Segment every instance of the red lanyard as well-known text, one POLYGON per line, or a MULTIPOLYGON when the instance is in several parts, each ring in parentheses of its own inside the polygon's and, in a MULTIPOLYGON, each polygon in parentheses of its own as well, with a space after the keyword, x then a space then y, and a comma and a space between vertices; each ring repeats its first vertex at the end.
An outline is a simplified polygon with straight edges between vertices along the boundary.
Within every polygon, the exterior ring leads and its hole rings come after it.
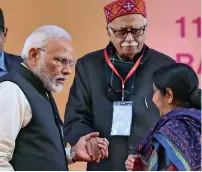
POLYGON ((125 83, 133 74, 139 65, 141 60, 143 56, 142 54, 141 56, 137 61, 131 70, 130 70, 125 79, 122 78, 114 66, 110 60, 106 49, 104 51, 104 55, 107 62, 110 67, 117 76, 121 79, 122 83, 122 102, 124 99, 124 91, 125 83))

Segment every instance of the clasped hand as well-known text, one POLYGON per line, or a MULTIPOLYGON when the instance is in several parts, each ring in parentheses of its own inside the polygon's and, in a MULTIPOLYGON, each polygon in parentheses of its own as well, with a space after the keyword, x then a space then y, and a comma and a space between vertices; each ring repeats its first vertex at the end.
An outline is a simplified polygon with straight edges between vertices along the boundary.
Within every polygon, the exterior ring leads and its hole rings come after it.
POLYGON ((76 153, 75 154, 75 160, 77 161, 81 161, 92 162, 94 161, 98 163, 99 163, 101 159, 108 158, 108 150, 109 142, 106 138, 102 138, 98 137, 99 135, 98 131, 93 133, 91 133, 80 138, 76 145, 72 147, 72 152, 76 153))

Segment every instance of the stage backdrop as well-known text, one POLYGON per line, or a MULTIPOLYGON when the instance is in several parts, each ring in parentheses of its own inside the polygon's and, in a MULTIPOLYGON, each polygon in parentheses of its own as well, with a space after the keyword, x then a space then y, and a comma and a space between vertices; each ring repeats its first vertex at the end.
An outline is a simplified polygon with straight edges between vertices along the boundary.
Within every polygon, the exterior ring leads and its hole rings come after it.
MULTIPOLYGON (((105 47, 109 41, 107 35, 105 28, 106 24, 103 8, 110 0, 33 0, 0 0, 0 7, 4 12, 7 27, 9 31, 7 42, 5 46, 5 50, 11 53, 20 54, 26 37, 35 29, 40 26, 50 24, 61 26, 69 31, 73 38, 73 44, 75 51, 74 58, 77 59, 81 57, 85 54, 105 47)), ((201 5, 199 0, 146 0, 147 4, 148 14, 147 45, 172 57, 179 62, 183 62, 189 64, 197 73, 200 78, 201 71, 201 46, 200 42, 201 36, 201 18, 200 9, 201 5)), ((72 75, 68 77, 68 80, 62 93, 55 95, 55 97, 62 119, 64 116, 65 107, 68 96, 69 89, 72 83, 74 75, 74 69, 72 75)), ((70 166, 70 170, 84 170, 86 163, 77 163, 70 166)))

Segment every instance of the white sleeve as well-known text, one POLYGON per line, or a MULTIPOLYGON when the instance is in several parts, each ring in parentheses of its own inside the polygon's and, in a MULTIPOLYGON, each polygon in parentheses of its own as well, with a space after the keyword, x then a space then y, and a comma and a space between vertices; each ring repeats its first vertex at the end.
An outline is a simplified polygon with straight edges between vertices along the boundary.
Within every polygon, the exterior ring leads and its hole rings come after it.
POLYGON ((12 158, 15 146, 15 141, 18 134, 21 128, 25 127, 30 121, 32 117, 32 114, 30 105, 27 99, 21 89, 14 83, 9 81, 5 81, 5 82, 0 83, 0 170, 7 171, 14 170, 10 163, 9 162, 12 158))
POLYGON ((67 148, 65 148, 66 156, 68 163, 68 165, 75 163, 73 162, 72 159, 70 151, 71 151, 71 147, 67 148))

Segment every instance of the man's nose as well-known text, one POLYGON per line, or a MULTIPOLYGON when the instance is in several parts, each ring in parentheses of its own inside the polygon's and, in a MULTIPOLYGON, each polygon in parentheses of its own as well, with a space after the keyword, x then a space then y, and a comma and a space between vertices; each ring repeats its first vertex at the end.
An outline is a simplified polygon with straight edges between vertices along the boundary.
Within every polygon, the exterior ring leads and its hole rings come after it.
POLYGON ((71 74, 72 70, 70 64, 69 63, 65 65, 64 65, 62 70, 62 74, 67 75, 71 74))
POLYGON ((128 42, 130 42, 134 41, 134 39, 130 31, 127 35, 125 40, 128 42))

